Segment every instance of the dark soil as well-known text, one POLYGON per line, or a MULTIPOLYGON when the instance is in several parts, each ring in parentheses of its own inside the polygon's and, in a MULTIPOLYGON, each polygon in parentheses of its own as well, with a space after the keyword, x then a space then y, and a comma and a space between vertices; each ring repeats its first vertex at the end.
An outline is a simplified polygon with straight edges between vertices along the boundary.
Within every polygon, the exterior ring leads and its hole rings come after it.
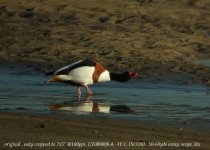
POLYGON ((48 72, 64 65, 80 59, 84 59, 89 58, 101 62, 107 69, 119 71, 132 70, 139 72, 145 76, 154 76, 169 73, 167 72, 178 73, 188 73, 193 75, 192 79, 188 79, 188 83, 210 83, 210 68, 196 64, 196 59, 205 58, 210 58, 210 1, 202 0, 176 0, 172 1, 164 0, 107 0, 105 1, 91 0, 86 1, 82 0, 33 0, 27 1, 19 0, 15 1, 1 0, 0 3, 0 62, 20 62, 36 68, 44 72, 48 72))

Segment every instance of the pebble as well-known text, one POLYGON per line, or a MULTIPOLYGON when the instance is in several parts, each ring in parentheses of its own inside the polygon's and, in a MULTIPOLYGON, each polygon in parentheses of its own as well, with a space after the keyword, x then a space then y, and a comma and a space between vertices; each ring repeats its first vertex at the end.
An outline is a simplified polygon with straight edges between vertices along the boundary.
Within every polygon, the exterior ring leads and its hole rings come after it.
POLYGON ((102 23, 104 23, 108 21, 109 20, 109 16, 107 15, 103 15, 99 17, 99 21, 102 23))
POLYGON ((209 79, 206 83, 207 86, 210 86, 210 81, 209 79))
POLYGON ((193 121, 191 120, 187 120, 182 123, 186 126, 192 125, 193 121))
POLYGON ((32 18, 35 14, 33 10, 34 9, 26 9, 26 10, 20 13, 19 16, 23 18, 32 18))
POLYGON ((42 122, 41 124, 35 125, 36 128, 45 128, 45 126, 42 122))
POLYGON ((93 130, 94 135, 95 134, 98 134, 98 131, 97 130, 93 130))
POLYGON ((16 110, 26 110, 26 108, 22 107, 17 107, 16 110))

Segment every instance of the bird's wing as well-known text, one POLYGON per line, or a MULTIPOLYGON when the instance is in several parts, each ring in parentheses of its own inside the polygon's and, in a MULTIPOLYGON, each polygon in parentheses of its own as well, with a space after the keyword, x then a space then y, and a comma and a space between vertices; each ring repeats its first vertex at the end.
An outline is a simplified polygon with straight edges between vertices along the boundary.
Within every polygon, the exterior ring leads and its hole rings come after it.
POLYGON ((61 68, 54 72, 54 76, 55 75, 68 74, 69 70, 69 68, 70 68, 83 61, 84 60, 80 60, 76 62, 74 62, 68 65, 61 68))
POLYGON ((95 66, 96 64, 96 63, 87 59, 83 60, 80 60, 76 62, 70 64, 59 69, 55 72, 54 71, 54 75, 66 75, 72 70, 79 67, 86 66, 95 66))

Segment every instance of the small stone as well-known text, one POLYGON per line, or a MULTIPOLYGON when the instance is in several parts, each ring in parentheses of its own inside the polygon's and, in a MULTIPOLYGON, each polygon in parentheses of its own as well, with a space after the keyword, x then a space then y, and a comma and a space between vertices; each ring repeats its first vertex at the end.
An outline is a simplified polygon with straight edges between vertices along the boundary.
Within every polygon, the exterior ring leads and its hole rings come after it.
POLYGON ((99 17, 99 21, 102 23, 104 23, 108 21, 109 19, 108 15, 103 15, 99 17))
POLYGON ((193 121, 191 120, 187 120, 182 123, 186 126, 192 125, 193 121))
POLYGON ((17 107, 16 110, 26 110, 26 108, 22 107, 17 107))
POLYGON ((20 13, 19 16, 23 18, 31 18, 36 14, 32 11, 30 11, 26 10, 26 11, 20 13))
POLYGON ((207 86, 210 86, 210 81, 209 79, 206 83, 207 86))
POLYGON ((137 0, 137 2, 142 3, 151 3, 153 1, 151 0, 137 0))
POLYGON ((134 113, 136 112, 129 107, 125 105, 114 105, 116 106, 111 106, 110 109, 110 111, 112 111, 124 113, 134 113))
POLYGON ((0 6, 0 15, 5 12, 7 11, 7 10, 6 6, 0 6))
POLYGON ((177 135, 181 136, 183 134, 180 132, 178 132, 177 135))
POLYGON ((151 130, 156 132, 157 130, 155 128, 151 128, 153 129, 151 130))
POLYGON ((98 131, 97 130, 93 130, 94 135, 95 134, 98 134, 98 131))
POLYGON ((40 128, 44 128, 45 127, 43 123, 41 125, 40 123, 40 128))
POLYGON ((34 7, 29 7, 24 10, 28 11, 33 11, 34 9, 34 7))
POLYGON ((193 80, 192 79, 188 79, 183 82, 186 84, 193 84, 193 80))
POLYGON ((45 126, 42 122, 41 124, 35 125, 36 128, 45 128, 45 126))

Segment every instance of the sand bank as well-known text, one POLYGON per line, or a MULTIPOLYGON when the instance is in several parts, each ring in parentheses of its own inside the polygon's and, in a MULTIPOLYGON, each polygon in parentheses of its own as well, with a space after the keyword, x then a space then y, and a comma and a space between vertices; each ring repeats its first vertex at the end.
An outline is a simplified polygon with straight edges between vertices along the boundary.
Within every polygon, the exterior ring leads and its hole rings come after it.
POLYGON ((151 149, 151 150, 160 148, 163 149, 186 149, 187 146, 191 149, 209 149, 210 145, 210 139, 209 130, 190 128, 169 123, 165 123, 158 124, 146 122, 125 121, 117 120, 112 120, 105 118, 88 119, 63 116, 58 115, 50 116, 16 114, 12 113, 0 113, 0 145, 1 149, 18 149, 29 149, 30 146, 33 149, 40 149, 40 147, 47 149, 63 149, 67 147, 71 149, 78 149, 82 147, 85 149, 89 148, 92 149, 140 149, 151 149))

